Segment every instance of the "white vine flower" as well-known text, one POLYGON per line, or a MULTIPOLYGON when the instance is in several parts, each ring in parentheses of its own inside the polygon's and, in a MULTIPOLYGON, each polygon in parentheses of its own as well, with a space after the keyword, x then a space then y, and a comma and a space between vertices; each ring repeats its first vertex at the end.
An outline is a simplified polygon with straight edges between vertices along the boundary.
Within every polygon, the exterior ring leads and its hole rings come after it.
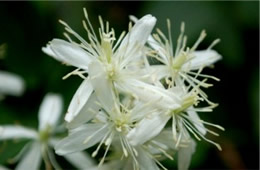
POLYGON ((151 118, 145 118, 130 131, 127 136, 131 144, 135 146, 142 144, 148 141, 159 134, 163 129, 168 121, 172 118, 172 133, 173 139, 176 143, 176 149, 182 141, 189 142, 191 139, 189 133, 199 140, 203 139, 210 143, 214 144, 220 151, 221 149, 220 145, 206 138, 205 135, 208 132, 214 135, 218 136, 218 134, 207 128, 203 124, 215 127, 221 130, 224 130, 224 128, 218 125, 213 124, 202 120, 198 117, 197 111, 202 112, 211 112, 213 108, 207 107, 200 108, 192 107, 198 104, 199 100, 204 100, 198 96, 198 92, 195 89, 189 92, 184 88, 177 87, 173 87, 168 89, 169 93, 173 93, 179 96, 182 102, 180 107, 176 109, 171 109, 173 110, 166 109, 162 112, 158 112, 156 115, 151 118), (145 135, 148 133, 149 131, 149 135, 145 135))
MULTIPOLYGON (((98 91, 97 96, 99 99, 99 94, 107 90, 109 91, 116 89, 120 92, 128 93, 139 99, 146 101, 151 98, 156 99, 162 99, 157 103, 167 106, 165 107, 175 108, 179 106, 177 97, 167 96, 169 95, 165 90, 157 88, 145 82, 145 79, 150 76, 143 70, 145 63, 145 55, 143 51, 145 44, 155 24, 156 20, 153 16, 147 15, 138 20, 134 26, 130 28, 129 33, 124 37, 125 32, 124 31, 116 42, 115 34, 113 28, 110 32, 108 21, 105 26, 100 16, 100 19, 99 40, 94 32, 92 27, 88 18, 87 12, 84 10, 85 15, 87 22, 83 21, 83 24, 88 34, 89 43, 82 38, 65 23, 62 20, 62 24, 65 25, 66 30, 77 38, 81 43, 80 45, 72 41, 67 34, 65 34, 71 42, 67 42, 63 40, 55 39, 51 41, 43 51, 49 55, 52 56, 58 60, 79 68, 67 75, 76 74, 84 78, 84 73, 90 73, 90 65, 101 65, 105 70, 106 74, 103 75, 103 79, 109 80, 102 82, 106 84, 97 83, 100 86, 93 86, 90 79, 86 78, 74 96, 67 113, 65 120, 69 122, 79 113, 87 102, 93 90, 98 91)), ((112 102, 111 100, 107 100, 107 102, 112 102)))
MULTIPOLYGON (((55 160, 54 155, 51 149, 59 140, 54 134, 58 127, 57 124, 61 114, 62 108, 62 100, 60 96, 55 94, 47 94, 44 99, 40 107, 38 116, 39 120, 39 125, 38 130, 36 130, 18 125, 6 125, 0 126, 0 140, 25 139, 29 139, 30 141, 23 148, 20 152, 13 160, 15 161, 21 159, 16 168, 18 170, 26 170, 30 169, 32 170, 36 170, 40 169, 41 161, 41 157, 44 160, 46 168, 47 169, 53 166, 57 169, 61 169, 55 160)), ((84 168, 92 166, 93 164, 86 154, 82 153, 74 153, 74 154, 63 156, 72 164, 78 168, 84 168)))
POLYGON ((211 49, 219 40, 214 41, 207 50, 195 51, 206 35, 203 30, 199 38, 191 48, 186 47, 187 38, 184 34, 184 23, 181 27, 181 33, 177 41, 177 46, 174 52, 170 29, 170 24, 168 20, 169 39, 159 30, 152 36, 150 35, 157 19, 149 14, 138 20, 134 18, 134 26, 130 24, 128 33, 123 32, 116 41, 114 29, 110 29, 108 22, 104 23, 99 16, 100 26, 97 36, 89 20, 86 10, 84 9, 85 19, 83 24, 88 36, 86 41, 64 22, 60 21, 68 32, 64 34, 68 40, 53 39, 47 46, 42 49, 45 53, 66 64, 77 67, 77 69, 68 74, 64 78, 74 75, 78 75, 84 80, 74 95, 69 106, 65 119, 69 134, 54 147, 57 154, 64 155, 84 150, 97 144, 97 148, 92 153, 92 157, 96 157, 103 145, 105 150, 98 166, 93 166, 92 169, 117 169, 152 170, 167 169, 159 162, 165 158, 173 159, 173 154, 178 153, 178 169, 188 169, 196 144, 192 137, 193 136, 199 140, 203 139, 215 145, 221 150, 221 146, 205 137, 207 132, 217 136, 219 135, 203 125, 208 125, 224 130, 223 127, 201 120, 196 112, 210 112, 217 104, 209 101, 205 92, 200 89, 202 87, 206 88, 212 85, 206 82, 208 78, 219 80, 213 76, 202 74, 202 69, 213 64, 222 58, 217 52, 211 49), (210 106, 200 108, 198 103, 205 100, 210 106), (75 36, 79 43, 72 40, 68 34, 75 36), (157 64, 153 64, 149 58, 156 58, 157 64), (170 131, 167 127, 168 121, 172 120, 170 131))
POLYGON ((136 148, 131 145, 126 137, 129 131, 134 127, 136 123, 152 113, 156 113, 158 111, 153 107, 153 102, 145 104, 139 102, 134 104, 134 99, 126 97, 123 103, 120 100, 109 87, 103 87, 106 89, 99 88, 105 84, 102 76, 106 73, 104 68, 96 62, 89 66, 89 75, 92 82, 99 90, 92 94, 88 103, 92 103, 92 105, 89 104, 84 113, 78 115, 67 125, 70 129, 69 135, 56 145, 55 149, 57 154, 63 155, 86 149, 98 144, 97 148, 91 155, 95 157, 103 144, 106 147, 104 155, 99 164, 102 165, 111 146, 116 144, 121 147, 123 157, 131 157, 133 165, 137 170, 140 165, 138 159, 142 153, 139 153, 136 148), (100 92, 100 98, 96 98, 96 94, 100 92))
MULTIPOLYGON (((163 87, 169 88, 175 86, 180 87, 189 85, 190 88, 201 87, 207 88, 213 85, 205 82, 209 78, 214 80, 219 81, 219 79, 213 76, 204 74, 201 73, 204 68, 211 66, 223 57, 211 48, 221 40, 217 39, 205 50, 197 51, 196 50, 199 44, 203 41, 206 36, 205 30, 202 31, 198 39, 191 48, 186 46, 187 41, 187 37, 184 33, 185 26, 183 22, 181 25, 181 32, 177 40, 177 44, 174 50, 171 34, 171 27, 170 20, 167 20, 168 32, 169 39, 167 39, 160 29, 157 29, 157 34, 153 34, 153 36, 149 36, 148 43, 152 50, 150 51, 148 55, 153 58, 157 60, 162 64, 158 65, 150 65, 148 68, 152 77, 154 84, 158 86, 163 87), (164 85, 161 84, 163 80, 164 85), (204 80, 200 80, 201 77, 204 80)), ((197 89, 199 93, 199 95, 213 107, 218 105, 208 100, 206 95, 201 89, 197 89)), ((135 22, 138 20, 134 16, 130 16, 131 20, 135 22)))
MULTIPOLYGON (((190 89, 200 87, 208 88, 213 85, 206 82, 208 78, 213 79, 219 81, 219 79, 213 76, 208 75, 200 73, 206 67, 212 65, 223 57, 211 48, 220 41, 219 39, 215 40, 206 50, 199 51, 195 51, 200 43, 206 36, 204 29, 201 33, 198 39, 195 43, 191 48, 186 47, 187 38, 184 34, 184 23, 182 23, 181 28, 181 33, 178 39, 176 48, 174 53, 170 30, 170 22, 171 21, 167 20, 169 35, 169 40, 164 37, 166 37, 159 29, 157 30, 158 34, 154 34, 154 37, 150 36, 148 42, 151 47, 157 52, 156 54, 150 53, 151 56, 154 57, 164 65, 152 66, 150 68, 156 78, 157 84, 158 85, 160 81, 165 80, 165 85, 167 88, 174 87, 174 86, 179 87, 186 86, 185 83, 187 83, 190 89), (203 77, 203 80, 198 79, 203 77)), ((218 105, 208 100, 207 95, 199 88, 197 90, 199 95, 213 107, 218 105)))
MULTIPOLYGON (((184 24, 182 24, 181 33, 177 42, 175 53, 173 51, 170 29, 170 23, 168 19, 169 41, 166 37, 158 28, 157 32, 159 33, 149 37, 148 42, 149 44, 155 51, 150 52, 149 55, 157 59, 162 64, 156 65, 150 64, 147 68, 151 73, 152 80, 155 86, 162 89, 167 89, 169 94, 175 94, 175 97, 180 100, 179 107, 174 109, 169 109, 165 107, 160 107, 164 112, 147 119, 143 119, 128 135, 129 140, 132 145, 137 145, 142 144, 159 134, 171 117, 172 121, 172 130, 173 138, 176 142, 176 147, 178 146, 181 140, 185 139, 190 140, 189 132, 193 134, 199 141, 202 138, 218 147, 221 151, 221 147, 216 143, 204 137, 207 131, 208 132, 214 135, 219 135, 204 127, 204 124, 216 127, 224 131, 224 128, 201 120, 196 112, 209 112, 218 105, 209 101, 206 94, 199 87, 208 87, 212 85, 205 83, 206 79, 202 80, 197 79, 198 77, 211 78, 217 80, 219 80, 212 76, 201 74, 203 68, 212 64, 222 57, 215 51, 210 49, 220 40, 214 41, 207 50, 201 51, 195 51, 200 42, 203 40, 206 34, 203 30, 198 40, 191 49, 186 47, 186 42, 187 38, 184 34, 184 24), (211 104, 207 107, 201 108, 194 108, 199 102, 204 100, 211 104), (150 129, 155 129, 147 136, 143 137, 150 129), (199 72, 192 72, 197 70, 199 72), (157 52, 154 55, 153 52, 157 52)), ((135 17, 131 16, 132 20, 136 21, 135 17)))

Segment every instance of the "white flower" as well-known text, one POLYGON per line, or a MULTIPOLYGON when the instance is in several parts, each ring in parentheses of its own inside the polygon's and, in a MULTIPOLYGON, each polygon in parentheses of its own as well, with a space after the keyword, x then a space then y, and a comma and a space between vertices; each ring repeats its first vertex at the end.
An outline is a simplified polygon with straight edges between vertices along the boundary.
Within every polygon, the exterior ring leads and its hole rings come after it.
POLYGON ((9 95, 20 96, 24 91, 24 82, 22 78, 15 74, 3 71, 0 71, 0 96, 3 95, 9 95))
MULTIPOLYGON (((168 19, 167 22, 169 39, 157 28, 157 34, 153 34, 153 36, 149 36, 148 43, 152 50, 149 54, 149 56, 154 58, 160 62, 160 65, 151 65, 147 68, 152 76, 152 80, 155 85, 168 88, 175 86, 180 87, 185 86, 187 84, 194 88, 198 86, 207 88, 213 85, 205 82, 208 78, 213 79, 219 81, 219 79, 213 76, 207 75, 201 73, 204 68, 212 65, 223 57, 211 48, 221 40, 217 39, 205 50, 197 51, 196 50, 198 46, 203 40, 206 36, 204 29, 201 33, 198 39, 192 47, 186 47, 187 37, 184 33, 184 23, 182 23, 181 28, 181 32, 178 38, 176 47, 174 52, 173 48, 174 49, 171 36, 171 27, 170 22, 168 19), (161 81, 164 81, 164 85, 162 85, 161 81), (200 78, 205 78, 201 81, 200 78)), ((211 105, 216 106, 213 102, 211 102, 207 99, 207 95, 200 89, 198 89, 199 95, 211 105)), ((135 22, 138 20, 133 16, 129 17, 135 22)))
POLYGON ((189 142, 191 138, 190 137, 189 132, 192 134, 199 140, 203 139, 213 144, 221 151, 220 145, 210 140, 205 137, 206 131, 214 135, 218 136, 218 134, 210 130, 203 125, 204 124, 215 127, 221 130, 224 130, 224 128, 220 126, 201 120, 197 114, 197 111, 204 112, 208 112, 212 111, 211 106, 202 108, 194 108, 193 105, 197 105, 199 100, 201 100, 197 94, 196 89, 189 92, 184 88, 173 87, 173 88, 168 89, 169 93, 173 93, 179 96, 182 102, 180 108, 169 110, 168 108, 161 112, 159 112, 151 118, 146 118, 141 121, 129 132, 127 136, 131 144, 135 146, 142 144, 146 142, 154 137, 160 133, 170 119, 172 119, 172 134, 173 138, 176 143, 176 149, 182 141, 189 142))
MULTIPOLYGON (((40 107, 38 116, 39 120, 39 124, 38 131, 28 128, 22 126, 14 125, 8 125, 0 126, 0 140, 21 139, 29 139, 30 141, 24 147, 15 159, 21 159, 21 160, 15 169, 22 170, 29 170, 27 169, 35 170, 40 169, 41 161, 41 157, 44 160, 46 168, 49 168, 46 166, 51 166, 50 164, 56 168, 60 169, 54 158, 54 156, 50 147, 52 147, 58 142, 58 138, 54 136, 55 131, 57 131, 57 124, 61 114, 62 108, 62 99, 59 95, 53 94, 47 94, 44 99, 40 107)), ((87 156, 86 154, 82 153, 74 153, 76 154, 63 156, 77 168, 89 167, 93 164, 87 156)))
MULTIPOLYGON (((178 146, 181 140, 190 140, 189 134, 188 132, 192 133, 199 141, 202 138, 211 143, 215 144, 221 150, 220 146, 214 142, 204 137, 207 132, 217 135, 219 135, 204 127, 203 123, 209 125, 225 130, 221 127, 201 120, 200 119, 196 112, 198 111, 203 112, 209 112, 218 105, 209 101, 206 94, 199 87, 208 87, 212 85, 205 82, 209 78, 219 80, 212 76, 201 74, 203 68, 212 64, 222 57, 215 51, 210 49, 220 40, 214 41, 207 50, 201 51, 195 51, 200 42, 203 40, 206 34, 202 31, 201 35, 192 48, 186 48, 186 36, 184 36, 184 23, 181 27, 181 34, 178 39, 176 49, 174 54, 172 43, 170 29, 170 23, 168 19, 169 39, 168 41, 165 35, 158 29, 158 34, 149 37, 148 41, 149 45, 156 51, 151 51, 149 55, 162 63, 159 65, 153 65, 151 64, 147 66, 147 70, 149 70, 151 75, 151 80, 157 88, 168 91, 168 96, 174 96, 176 102, 173 104, 179 104, 174 108, 169 108, 164 105, 159 106, 163 111, 155 115, 148 119, 148 118, 143 119, 136 127, 131 130, 127 137, 132 145, 140 145, 151 139, 160 133, 170 118, 172 118, 172 131, 173 137, 176 142, 176 147, 178 146), (205 100, 211 105, 203 108, 194 108, 199 102, 205 100), (207 78, 202 81, 197 78, 199 77, 207 78), (150 133, 147 132, 151 129, 150 133)), ((136 18, 132 16, 131 19, 136 22, 136 18)))
POLYGON ((111 145, 118 143, 121 147, 123 157, 131 157, 133 162, 134 166, 139 167, 138 157, 140 153, 129 143, 126 137, 128 133, 135 125, 139 121, 149 114, 158 112, 152 106, 152 102, 145 104, 136 101, 131 97, 126 96, 125 100, 121 102, 119 98, 114 93, 110 87, 104 86, 106 79, 103 78, 105 71, 103 67, 94 64, 89 66, 89 68, 96 67, 89 70, 90 79, 93 84, 93 87, 97 87, 95 93, 92 93, 87 104, 84 111, 79 113, 67 126, 70 130, 69 135, 56 145, 55 149, 57 154, 63 155, 86 149, 98 144, 97 149, 91 154, 94 158, 99 151, 101 146, 104 144, 106 148, 104 155, 99 164, 102 165, 109 150, 111 145), (99 93, 99 98, 95 96, 99 93), (98 71, 98 74, 94 71, 98 71))
MULTIPOLYGON (((145 101, 151 99, 160 99, 158 105, 162 104, 167 107, 174 108, 178 107, 178 99, 169 95, 166 91, 153 86, 144 81, 150 76, 142 69, 145 68, 145 55, 143 51, 144 46, 154 26, 156 19, 150 15, 147 15, 138 20, 134 26, 130 30, 128 34, 124 37, 124 31, 116 42, 113 28, 110 32, 108 24, 104 25, 102 20, 100 17, 100 42, 95 34, 88 18, 86 11, 84 10, 87 23, 84 21, 84 27, 88 33, 89 42, 87 42, 82 38, 65 23, 61 22, 65 25, 67 31, 80 40, 81 44, 78 44, 68 39, 72 42, 67 42, 63 40, 55 39, 51 41, 43 51, 49 55, 52 56, 58 60, 79 68, 67 75, 76 74, 84 78, 84 73, 90 73, 91 69, 95 69, 95 66, 100 67, 105 70, 105 74, 103 76, 103 81, 93 85, 89 77, 85 79, 73 98, 68 110, 65 120, 69 122, 72 121, 75 116, 81 112, 83 107, 87 104, 88 99, 93 91, 97 92, 97 98, 103 92, 117 89, 117 93, 122 92, 130 94, 139 99, 145 101)), ((99 73, 97 69, 94 74, 93 77, 99 73)), ((112 102, 110 99, 105 102, 112 102)))
POLYGON ((208 100, 207 95, 199 88, 212 86, 206 82, 208 78, 219 80, 212 76, 201 74, 203 68, 211 65, 222 57, 217 52, 211 49, 219 40, 214 41, 206 51, 195 51, 200 42, 205 38, 204 30, 197 42, 190 48, 186 47, 186 38, 183 24, 175 52, 173 50, 170 32, 170 22, 168 22, 169 32, 169 41, 159 29, 153 38, 150 34, 155 24, 156 20, 152 15, 146 15, 139 20, 135 19, 135 26, 130 25, 129 34, 123 32, 116 42, 114 30, 109 28, 108 21, 105 25, 100 16, 99 36, 96 35, 88 17, 86 10, 84 9, 86 21, 83 21, 83 25, 88 35, 88 40, 85 40, 69 27, 65 22, 61 21, 68 33, 76 37, 80 43, 74 42, 66 32, 65 35, 70 42, 54 38, 43 50, 45 53, 66 64, 77 67, 77 69, 68 74, 64 78, 74 75, 78 75, 84 79, 71 101, 65 119, 69 134, 54 147, 57 154, 64 155, 84 150, 96 145, 97 147, 92 154, 92 158, 97 155, 101 147, 105 145, 105 150, 98 167, 91 167, 94 169, 104 165, 101 169, 118 169, 151 170, 166 169, 159 161, 165 158, 173 159, 172 154, 178 152, 179 169, 187 169, 196 145, 190 134, 199 140, 203 139, 215 145, 220 149, 219 145, 205 137, 206 131, 214 135, 219 135, 203 125, 209 125, 223 130, 222 127, 201 120, 196 112, 210 112, 216 105, 208 100), (110 149, 114 151, 112 155, 115 160, 110 163, 105 161, 110 149), (210 106, 201 108, 197 106, 200 101, 206 101, 210 106), (152 64, 150 56, 161 62, 157 65, 152 64), (171 130, 164 129, 171 118, 171 130), (160 160, 155 159, 157 155, 161 155, 160 160), (149 46, 145 46, 147 39, 149 46))
MULTIPOLYGON (((168 41, 160 30, 158 30, 158 35, 155 33, 154 38, 150 36, 148 42, 151 47, 158 52, 158 55, 151 54, 152 57, 154 57, 164 65, 156 66, 150 66, 151 70, 155 76, 157 81, 165 80, 167 88, 175 86, 179 87, 186 86, 185 83, 189 85, 194 88, 199 87, 197 86, 207 88, 213 85, 205 82, 210 78, 219 81, 219 79, 210 75, 206 75, 201 73, 204 67, 210 66, 222 58, 217 52, 211 49, 215 44, 219 42, 219 39, 215 40, 206 50, 200 51, 195 51, 201 41, 205 38, 206 34, 204 30, 201 33, 199 38, 191 48, 186 47, 187 36, 184 35, 184 23, 182 23, 181 28, 181 33, 178 39, 176 48, 174 53, 171 37, 170 28, 170 22, 168 19, 169 39, 168 41), (205 78, 202 80, 198 79, 200 78, 205 78)), ((197 90, 200 96, 206 101, 213 107, 217 105, 207 99, 207 95, 199 88, 197 90)))

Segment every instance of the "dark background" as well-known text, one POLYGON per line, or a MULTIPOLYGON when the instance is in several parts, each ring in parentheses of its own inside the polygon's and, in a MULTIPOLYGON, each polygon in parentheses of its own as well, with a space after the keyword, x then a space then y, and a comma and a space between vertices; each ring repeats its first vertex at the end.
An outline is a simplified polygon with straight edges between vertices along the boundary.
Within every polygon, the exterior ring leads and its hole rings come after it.
MULTIPOLYGON (((200 113, 201 117, 207 121, 225 126, 226 132, 220 132, 220 137, 216 138, 209 137, 222 145, 223 151, 219 152, 215 147, 203 141, 198 143, 196 153, 193 155, 191 169, 259 169, 259 2, 157 2, 153 1, 137 2, 50 2, 33 2, 0 2, 0 44, 7 44, 5 57, 0 63, 0 69, 15 73, 23 77, 26 82, 26 90, 23 96, 19 97, 7 96, 5 100, 0 102, 0 124, 19 124, 37 128, 38 122, 37 117, 38 109, 44 95, 49 92, 60 93, 64 98, 64 111, 65 111, 75 91, 82 80, 76 76, 64 80, 60 79, 66 74, 74 69, 73 67, 66 67, 43 53, 41 49, 46 43, 54 38, 64 38, 62 34, 64 30, 63 26, 58 23, 58 19, 64 20, 83 37, 87 37, 81 22, 84 17, 82 8, 86 7, 90 16, 91 23, 98 29, 98 15, 109 21, 111 26, 115 28, 117 35, 128 28, 128 15, 131 14, 140 17, 149 13, 157 18, 157 26, 166 33, 166 19, 170 18, 172 25, 173 41, 176 41, 179 33, 181 20, 185 22, 188 39, 188 45, 192 45, 197 39, 202 29, 206 29, 207 36, 198 49, 205 49, 215 38, 220 38, 221 42, 214 48, 223 56, 222 60, 216 64, 214 69, 205 69, 204 73, 212 74, 222 80, 214 83, 214 87, 205 90, 212 101, 220 104, 212 113, 200 113)), ((0 164, 6 164, 6 159, 14 156, 24 143, 17 142, 0 142, 0 164)), ((176 168, 176 161, 164 161, 164 165, 170 169, 176 168)))

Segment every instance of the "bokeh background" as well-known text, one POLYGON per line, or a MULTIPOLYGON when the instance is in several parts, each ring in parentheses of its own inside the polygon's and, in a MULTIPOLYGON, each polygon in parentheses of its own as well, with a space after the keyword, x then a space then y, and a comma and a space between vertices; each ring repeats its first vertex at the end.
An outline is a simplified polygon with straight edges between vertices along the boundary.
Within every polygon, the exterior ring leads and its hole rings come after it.
MULTIPOLYGON (((205 49, 215 38, 221 38, 221 43, 214 47, 224 58, 216 64, 214 69, 204 69, 205 73, 211 74, 221 79, 221 82, 213 82, 215 86, 206 90, 210 99, 220 105, 211 113, 201 113, 201 118, 225 127, 226 131, 221 133, 220 137, 213 139, 222 145, 223 151, 219 152, 215 147, 203 141, 198 143, 196 151, 192 159, 191 169, 259 169, 259 2, 208 2, 158 2, 154 1, 110 2, 36 2, 0 2, 0 44, 6 44, 5 58, 0 60, 0 69, 15 73, 21 76, 26 81, 26 92, 20 97, 7 96, 0 104, 0 124, 17 124, 37 128, 38 122, 37 117, 39 106, 45 94, 49 92, 60 93, 64 99, 64 113, 77 88, 82 80, 76 76, 62 81, 63 76, 75 68, 67 67, 41 52, 41 47, 54 38, 63 38, 64 27, 58 23, 58 19, 64 20, 82 36, 87 37, 81 24, 83 17, 82 7, 87 8, 91 21, 95 28, 98 28, 98 15, 109 21, 111 26, 115 28, 117 35, 128 28, 128 15, 142 16, 149 13, 158 18, 156 27, 161 28, 166 34, 166 19, 168 18, 172 21, 173 40, 176 40, 179 33, 181 20, 186 23, 186 33, 188 37, 188 44, 192 45, 198 37, 202 29, 206 30, 208 35, 198 49, 205 49)), ((18 141, 0 142, 0 164, 12 167, 6 163, 7 158, 14 157, 24 143, 18 141)), ((166 161, 162 163, 170 169, 176 169, 176 161, 166 161)))

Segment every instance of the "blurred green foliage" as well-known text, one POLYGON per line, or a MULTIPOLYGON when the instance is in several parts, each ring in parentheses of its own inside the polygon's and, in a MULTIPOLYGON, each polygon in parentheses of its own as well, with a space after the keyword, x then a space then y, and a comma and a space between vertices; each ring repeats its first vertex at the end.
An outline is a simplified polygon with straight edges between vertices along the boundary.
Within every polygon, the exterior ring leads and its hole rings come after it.
MULTIPOLYGON (((82 80, 78 77, 72 77, 65 80, 61 78, 66 74, 74 69, 70 67, 66 67, 43 53, 40 48, 53 38, 63 38, 63 26, 57 22, 60 18, 65 21, 82 36, 87 37, 81 24, 83 17, 82 7, 86 7, 94 27, 98 29, 98 20, 96 16, 100 15, 114 27, 118 36, 124 30, 128 28, 128 15, 132 14, 140 17, 148 13, 157 17, 157 27, 166 32, 166 19, 168 18, 172 21, 173 40, 177 39, 182 21, 186 22, 186 33, 188 37, 188 44, 192 45, 198 37, 201 30, 205 29, 208 35, 198 49, 206 48, 216 38, 221 38, 221 43, 214 48, 223 56, 223 60, 216 64, 215 69, 206 69, 205 72, 220 78, 221 82, 213 82, 215 86, 206 90, 210 99, 221 104, 211 113, 207 114, 203 113, 201 117, 210 122, 222 125, 226 129, 216 141, 224 147, 222 152, 205 142, 198 142, 197 150, 193 158, 191 168, 200 169, 259 169, 259 2, 244 2, 240 1, 234 2, 213 1, 197 2, 166 1, 162 2, 157 1, 109 2, 94 1, 86 2, 82 1, 74 2, 55 2, 33 1, 31 2, 0 2, 0 44, 7 44, 5 59, 0 61, 0 69, 15 73, 23 77, 26 82, 26 91, 22 97, 13 97, 7 96, 5 100, 0 102, 0 124, 11 124, 16 123, 31 127, 37 128, 37 115, 40 103, 44 95, 49 92, 61 93, 65 100, 64 111, 65 111, 75 91, 82 80)), ((22 144, 16 141, 14 142, 0 142, 0 164, 4 164, 6 159, 14 156, 21 148, 22 144)), ((176 160, 163 162, 170 169, 176 166, 176 160)), ((4 54, 1 49, 1 56, 4 54)))

